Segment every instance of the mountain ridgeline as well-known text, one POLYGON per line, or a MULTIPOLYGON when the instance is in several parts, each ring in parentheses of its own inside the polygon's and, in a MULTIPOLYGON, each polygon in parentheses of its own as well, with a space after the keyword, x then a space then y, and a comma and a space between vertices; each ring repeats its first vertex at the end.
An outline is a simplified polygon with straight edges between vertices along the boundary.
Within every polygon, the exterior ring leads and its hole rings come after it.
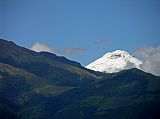
POLYGON ((76 119, 139 119, 160 119, 160 77, 147 73, 135 68, 121 71, 116 73, 102 73, 90 70, 85 68, 78 63, 74 61, 69 60, 64 57, 57 56, 54 54, 46 52, 35 52, 26 48, 19 46, 12 42, 1 39, 0 42, 0 119, 76 119))
POLYGON ((85 85, 87 81, 90 82, 90 81, 95 79, 98 78, 96 74, 90 73, 89 70, 83 68, 79 63, 72 61, 69 60, 63 57, 59 57, 54 54, 53 54, 46 52, 42 52, 38 53, 19 46, 18 46, 12 42, 9 42, 2 40, 0 42, 0 49, 1 47, 0 54, 1 54, 0 58, 0 62, 10 65, 17 68, 23 69, 28 72, 31 73, 32 73, 51 82, 56 85, 60 85, 62 86, 66 85, 70 85, 74 86, 83 83, 84 80, 86 82, 84 83, 85 85), (85 79, 85 80, 82 79, 86 78, 85 79))

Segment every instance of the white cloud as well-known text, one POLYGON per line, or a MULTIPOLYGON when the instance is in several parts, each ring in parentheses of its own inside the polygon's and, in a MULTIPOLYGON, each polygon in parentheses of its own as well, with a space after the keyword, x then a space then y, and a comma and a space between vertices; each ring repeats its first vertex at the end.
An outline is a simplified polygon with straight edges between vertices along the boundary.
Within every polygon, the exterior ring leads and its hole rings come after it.
POLYGON ((31 50, 38 52, 46 51, 47 52, 53 53, 53 50, 46 45, 39 43, 35 43, 31 48, 31 50))
POLYGON ((145 71, 146 72, 152 73, 152 74, 160 76, 160 46, 156 47, 149 47, 145 46, 145 47, 138 49, 137 49, 135 53, 140 57, 143 59, 143 64, 141 65, 141 69, 145 71))

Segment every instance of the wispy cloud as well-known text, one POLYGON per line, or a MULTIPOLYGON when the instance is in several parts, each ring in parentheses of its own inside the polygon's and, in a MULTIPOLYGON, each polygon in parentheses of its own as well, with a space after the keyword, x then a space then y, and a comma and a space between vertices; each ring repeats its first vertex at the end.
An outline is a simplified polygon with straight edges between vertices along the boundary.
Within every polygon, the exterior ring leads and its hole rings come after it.
POLYGON ((108 40, 104 39, 103 39, 96 41, 95 44, 98 45, 103 45, 107 44, 108 40))
POLYGON ((156 47, 150 47, 146 46, 141 48, 140 48, 135 51, 136 54, 144 60, 142 65, 141 68, 143 70, 146 72, 149 72, 156 75, 160 75, 160 46, 156 47))
POLYGON ((67 48, 60 50, 59 50, 56 48, 52 48, 44 44, 40 43, 35 43, 31 48, 31 50, 38 52, 42 52, 43 51, 53 53, 59 55, 68 56, 81 55, 87 52, 89 50, 85 48, 67 48))
POLYGON ((65 48, 62 52, 63 54, 67 56, 78 55, 86 53, 88 50, 89 49, 81 48, 65 48))

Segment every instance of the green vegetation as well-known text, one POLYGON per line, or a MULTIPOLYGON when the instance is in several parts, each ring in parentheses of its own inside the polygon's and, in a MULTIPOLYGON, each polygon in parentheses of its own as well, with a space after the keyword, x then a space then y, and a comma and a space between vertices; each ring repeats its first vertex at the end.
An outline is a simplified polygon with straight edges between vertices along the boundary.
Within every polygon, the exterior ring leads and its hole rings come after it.
POLYGON ((38 94, 49 97, 51 96, 55 96, 65 92, 73 88, 74 87, 57 87, 49 85, 47 85, 41 88, 35 88, 33 91, 38 94))
POLYGON ((90 96, 86 98, 87 99, 82 100, 81 104, 83 108, 84 105, 84 107, 88 105, 91 106, 96 106, 100 104, 103 100, 103 97, 101 96, 90 96))

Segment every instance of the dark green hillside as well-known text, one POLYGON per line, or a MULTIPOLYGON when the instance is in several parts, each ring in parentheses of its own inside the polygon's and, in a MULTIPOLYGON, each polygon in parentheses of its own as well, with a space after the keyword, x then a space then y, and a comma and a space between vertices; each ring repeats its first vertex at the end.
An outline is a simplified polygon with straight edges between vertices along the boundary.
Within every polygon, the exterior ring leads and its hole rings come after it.
POLYGON ((0 118, 3 119, 20 119, 16 116, 16 112, 20 109, 18 109, 19 107, 17 105, 10 101, 2 97, 0 97, 0 118))
POLYGON ((72 87, 58 87, 54 85, 50 82, 49 81, 35 75, 31 73, 29 73, 22 69, 16 68, 6 64, 0 63, 0 96, 3 97, 4 97, 15 102, 17 102, 17 104, 22 104, 28 101, 33 97, 36 95, 41 95, 45 97, 55 96, 60 94, 68 90, 72 89, 72 87))
POLYGON ((147 74, 139 70, 135 69, 128 70, 123 71, 115 75, 109 79, 100 81, 100 82, 92 84, 87 87, 79 88, 74 88, 59 95, 53 98, 44 99, 38 102, 28 106, 20 114, 23 119, 26 119, 34 117, 39 119, 43 119, 47 115, 48 119, 66 119, 70 118, 87 119, 118 119, 116 118, 125 119, 139 119, 143 118, 148 119, 158 119, 160 116, 160 112, 159 108, 160 104, 160 78, 150 74, 147 74), (28 115, 33 112, 37 115, 28 115), (126 78, 126 73, 128 75, 126 78))
MULTIPOLYGON (((0 104, 0 117, 4 117, 8 119, 12 116, 16 119, 19 114, 20 112, 20 114, 25 110, 33 108, 37 113, 41 113, 38 110, 42 107, 40 106, 45 106, 45 103, 50 102, 51 102, 53 98, 63 93, 72 89, 74 89, 74 87, 58 87, 54 85, 50 82, 49 81, 42 78, 26 71, 22 69, 16 68, 12 66, 6 64, 0 63, 0 97, 3 97, 3 99, 0 104), (11 103, 16 104, 11 108, 9 104, 10 104, 11 103), (19 107, 19 110, 15 111, 15 107, 16 108, 19 107), (10 115, 6 117, 5 117, 8 113, 10 115), (5 101, 6 103, 3 102, 5 101), (35 108, 36 106, 36 110, 35 108)), ((40 116, 39 114, 38 118, 40 116)))
POLYGON ((59 111, 55 113, 55 118, 63 119, 64 117, 69 118, 77 118, 78 116, 78 119, 84 118, 85 119, 89 118, 94 119, 118 119, 116 118, 123 119, 139 119, 143 118, 148 119, 158 119, 160 116, 160 78, 150 74, 145 73, 137 69, 129 69, 131 70, 122 71, 116 74, 109 79, 108 80, 104 80, 89 87, 79 92, 79 96, 75 96, 76 100, 75 104, 71 104, 65 107, 59 111))

